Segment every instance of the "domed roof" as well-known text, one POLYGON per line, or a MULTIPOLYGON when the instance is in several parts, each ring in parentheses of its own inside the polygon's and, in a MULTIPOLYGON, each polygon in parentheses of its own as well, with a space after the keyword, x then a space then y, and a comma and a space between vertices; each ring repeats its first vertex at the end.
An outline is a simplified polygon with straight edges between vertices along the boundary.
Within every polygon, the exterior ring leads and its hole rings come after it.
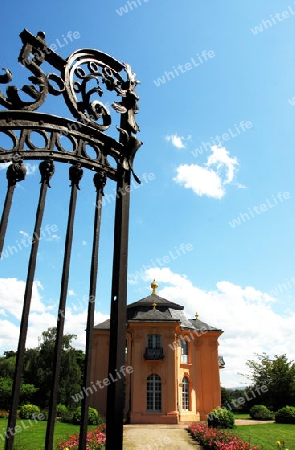
MULTIPOLYGON (((188 319, 184 312, 184 306, 178 304, 161 297, 156 293, 156 289, 158 286, 155 280, 151 284, 152 294, 128 305, 127 306, 127 322, 170 322, 180 323, 181 329, 196 330, 204 332, 211 331, 222 331, 219 329, 211 326, 199 320, 196 315, 196 319, 188 319)), ((110 328, 110 321, 109 319, 104 322, 95 326, 96 329, 106 330, 110 328)))
POLYGON ((127 306, 128 309, 133 308, 141 307, 142 306, 146 306, 151 307, 155 302, 157 307, 163 307, 170 308, 178 310, 183 310, 184 308, 183 306, 170 301, 156 294, 152 294, 148 296, 139 300, 128 305, 127 306))

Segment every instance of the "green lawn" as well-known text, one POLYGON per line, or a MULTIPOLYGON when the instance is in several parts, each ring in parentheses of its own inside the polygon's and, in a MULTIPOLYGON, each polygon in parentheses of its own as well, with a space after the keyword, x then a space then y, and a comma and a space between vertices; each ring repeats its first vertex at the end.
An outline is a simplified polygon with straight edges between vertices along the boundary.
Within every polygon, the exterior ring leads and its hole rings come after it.
MULTIPOLYGON (((290 425, 271 423, 272 424, 245 425, 237 426, 232 432, 242 437, 245 441, 249 441, 254 445, 258 445, 261 450, 276 450, 276 441, 285 441, 286 447, 290 450, 295 450, 295 425, 290 425)), ((17 425, 21 426, 21 431, 15 435, 14 446, 15 450, 44 450, 44 440, 47 422, 39 422, 31 421, 32 427, 27 420, 17 420, 17 425)), ((79 431, 79 427, 75 425, 57 422, 55 428, 55 443, 58 438, 66 439, 69 436, 79 431)), ((4 442, 2 438, 6 432, 7 420, 0 418, 0 450, 4 450, 4 442)), ((96 428, 92 426, 88 429, 96 428)))
MULTIPOLYGON (((31 421, 32 425, 30 427, 30 422, 27 420, 17 420, 17 425, 21 426, 21 431, 15 435, 14 442, 14 450, 44 450, 44 444, 47 422, 41 421, 42 422, 31 421)), ((54 443, 59 438, 65 439, 69 436, 79 431, 79 426, 65 423, 57 422, 55 426, 54 443)), ((4 450, 4 441, 3 441, 6 431, 7 423, 7 419, 0 419, 0 450, 4 450)), ((94 426, 90 426, 88 430, 95 428, 94 426)))
POLYGON ((245 419, 250 420, 251 418, 249 414, 250 413, 234 413, 235 420, 236 419, 245 419))
POLYGON ((295 450, 295 425, 271 423, 272 424, 266 424, 244 425, 238 426, 232 431, 246 441, 250 441, 254 445, 258 445, 261 450, 276 450, 276 441, 285 441, 286 447, 290 450, 295 450))

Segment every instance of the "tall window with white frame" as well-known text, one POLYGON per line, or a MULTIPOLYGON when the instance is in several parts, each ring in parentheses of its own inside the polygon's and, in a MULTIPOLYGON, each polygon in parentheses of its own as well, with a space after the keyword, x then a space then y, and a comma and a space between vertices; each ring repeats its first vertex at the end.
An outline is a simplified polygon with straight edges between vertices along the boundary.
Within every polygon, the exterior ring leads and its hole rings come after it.
POLYGON ((189 386, 188 379, 187 377, 183 377, 182 382, 182 410, 185 411, 189 411, 189 386))
POLYGON ((157 374, 152 374, 147 377, 147 411, 152 412, 157 412, 161 411, 161 398, 162 394, 161 383, 161 377, 157 374))
POLYGON ((188 364, 188 342, 185 340, 181 340, 181 363, 184 364, 188 364))

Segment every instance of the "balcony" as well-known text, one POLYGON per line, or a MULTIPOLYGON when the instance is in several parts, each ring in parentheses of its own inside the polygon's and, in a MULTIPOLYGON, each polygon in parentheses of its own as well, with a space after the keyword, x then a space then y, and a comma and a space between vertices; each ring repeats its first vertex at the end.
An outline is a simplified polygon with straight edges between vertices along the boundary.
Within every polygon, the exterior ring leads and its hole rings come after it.
POLYGON ((164 360, 163 347, 158 347, 152 348, 146 347, 144 355, 145 360, 164 360))

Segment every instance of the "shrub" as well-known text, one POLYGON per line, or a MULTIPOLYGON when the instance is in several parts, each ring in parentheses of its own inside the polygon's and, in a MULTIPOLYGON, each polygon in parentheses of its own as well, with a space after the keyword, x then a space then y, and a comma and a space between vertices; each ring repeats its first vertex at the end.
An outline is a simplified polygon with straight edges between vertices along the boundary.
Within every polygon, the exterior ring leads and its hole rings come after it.
POLYGON ((254 446, 249 443, 251 442, 244 442, 241 438, 236 436, 232 433, 228 431, 210 428, 203 424, 192 423, 188 428, 189 432, 192 434, 193 438, 197 440, 200 445, 208 450, 259 450, 258 446, 254 446))
POLYGON ((49 416, 48 409, 42 409, 41 412, 43 415, 43 419, 41 420, 47 421, 48 419, 48 414, 49 416))
POLYGON ((249 411, 249 414, 252 419, 259 420, 269 420, 273 419, 273 414, 266 406, 262 405, 255 405, 251 407, 249 411))
POLYGON ((222 428, 224 429, 229 428, 233 428, 234 426, 234 421, 235 421, 233 413, 231 411, 224 408, 216 408, 212 410, 208 416, 208 427, 218 428, 222 428))
POLYGON ((286 406, 278 410, 275 414, 275 420, 277 423, 294 424, 295 424, 295 407, 290 406, 286 406))
MULTIPOLYGON (((89 407, 88 414, 88 424, 91 425, 96 425, 101 424, 104 422, 103 418, 99 415, 96 409, 89 407)), ((73 414, 73 424, 80 424, 81 422, 81 407, 77 407, 73 414)))
POLYGON ((38 417, 37 417, 40 413, 40 409, 38 406, 30 404, 22 405, 19 411, 19 417, 22 419, 34 419, 38 420, 38 417))
POLYGON ((67 411, 62 413, 60 419, 61 422, 68 423, 73 423, 73 412, 68 410, 67 411))
POLYGON ((66 406, 62 404, 58 404, 56 408, 56 414, 59 418, 60 417, 67 413, 68 411, 67 407, 66 406))
MULTIPOLYGON (((105 443, 106 439, 105 434, 105 427, 101 425, 94 430, 87 432, 87 442, 89 446, 88 448, 92 450, 101 450, 105 448, 105 443)), ((69 448, 72 450, 78 450, 79 440, 79 434, 75 434, 65 440, 58 439, 58 444, 57 446, 58 450, 69 450, 69 448)))

